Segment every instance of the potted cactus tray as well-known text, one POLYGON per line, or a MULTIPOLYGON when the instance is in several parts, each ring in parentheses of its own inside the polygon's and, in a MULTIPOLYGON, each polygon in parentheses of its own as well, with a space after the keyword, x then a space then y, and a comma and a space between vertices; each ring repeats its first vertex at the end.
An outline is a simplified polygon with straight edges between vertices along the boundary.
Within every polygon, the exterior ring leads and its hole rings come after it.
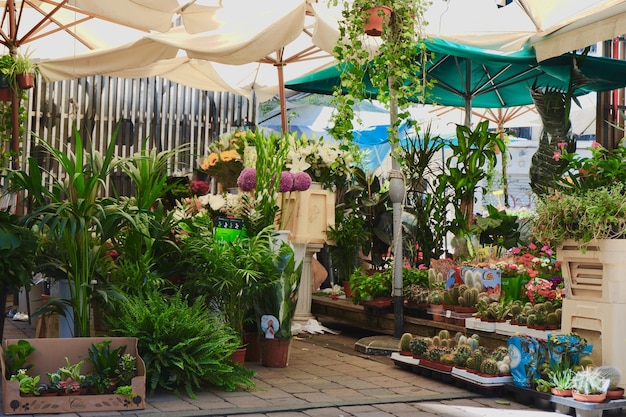
POLYGON ((485 387, 502 386, 513 381, 512 375, 505 376, 478 374, 469 372, 465 369, 454 367, 451 372, 452 377, 467 382, 485 387))

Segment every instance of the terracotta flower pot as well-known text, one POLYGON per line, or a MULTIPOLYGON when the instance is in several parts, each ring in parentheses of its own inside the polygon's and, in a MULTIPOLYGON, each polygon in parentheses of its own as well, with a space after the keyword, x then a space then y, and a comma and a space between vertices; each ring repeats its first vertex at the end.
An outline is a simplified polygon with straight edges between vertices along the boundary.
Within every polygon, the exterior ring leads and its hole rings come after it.
POLYGON ((573 390, 572 394, 573 398, 578 401, 584 402, 595 403, 599 403, 603 402, 606 398, 606 393, 598 394, 591 394, 587 395, 585 394, 581 394, 573 390))
POLYGON ((608 390, 606 396, 607 399, 619 399, 624 397, 624 388, 617 388, 612 390, 608 390))
POLYGON ((572 395, 572 390, 570 389, 562 389, 554 388, 555 387, 551 388, 551 393, 556 396, 565 397, 571 397, 572 395))
POLYGON ((22 89, 29 89, 34 87, 34 74, 32 73, 27 73, 23 74, 16 74, 16 80, 18 84, 18 86, 22 89))
POLYGON ((364 32, 371 36, 381 36, 382 33, 384 20, 388 18, 392 13, 392 9, 386 6, 382 6, 378 7, 374 7, 365 11, 369 13, 364 22, 364 32), (383 15, 379 15, 379 10, 383 10, 383 15))

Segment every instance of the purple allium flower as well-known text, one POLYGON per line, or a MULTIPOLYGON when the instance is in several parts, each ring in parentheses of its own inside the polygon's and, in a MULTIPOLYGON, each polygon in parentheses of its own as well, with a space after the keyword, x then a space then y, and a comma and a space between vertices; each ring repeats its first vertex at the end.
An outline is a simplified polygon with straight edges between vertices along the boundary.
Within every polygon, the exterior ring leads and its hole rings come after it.
POLYGON ((279 186, 279 191, 283 193, 291 191, 293 187, 294 179, 293 175, 291 172, 287 171, 282 171, 279 186))
POLYGON ((237 180, 237 184, 241 190, 245 192, 252 191, 256 186, 256 170, 253 168, 244 168, 240 174, 237 180))
POLYGON ((312 181, 311 177, 305 172, 297 172, 293 174, 293 184, 292 191, 305 191, 309 189, 311 185, 312 181))

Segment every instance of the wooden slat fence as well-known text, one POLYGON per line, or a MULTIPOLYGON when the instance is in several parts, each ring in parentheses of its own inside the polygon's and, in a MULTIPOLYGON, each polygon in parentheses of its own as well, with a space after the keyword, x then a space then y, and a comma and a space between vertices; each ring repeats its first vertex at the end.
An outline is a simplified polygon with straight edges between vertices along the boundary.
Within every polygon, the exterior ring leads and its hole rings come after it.
MULTIPOLYGON (((127 157, 142 149, 145 143, 146 148, 159 150, 172 149, 181 144, 189 145, 189 152, 179 153, 169 168, 170 173, 190 173, 197 165, 198 158, 207 154, 209 144, 217 139, 219 135, 234 129, 256 124, 257 118, 256 105, 246 98, 229 93, 197 90, 157 77, 126 79, 103 76, 93 76, 76 80, 48 83, 39 78, 34 89, 29 90, 27 103, 28 119, 22 143, 22 153, 20 166, 25 166, 26 158, 31 155, 38 158, 42 166, 56 176, 62 175, 59 167, 53 165, 41 150, 36 138, 41 138, 59 149, 75 148, 74 126, 78 127, 87 149, 105 150, 119 122, 117 156, 127 157)), ((121 195, 131 194, 129 182, 125 180, 120 172, 113 179, 121 195)))

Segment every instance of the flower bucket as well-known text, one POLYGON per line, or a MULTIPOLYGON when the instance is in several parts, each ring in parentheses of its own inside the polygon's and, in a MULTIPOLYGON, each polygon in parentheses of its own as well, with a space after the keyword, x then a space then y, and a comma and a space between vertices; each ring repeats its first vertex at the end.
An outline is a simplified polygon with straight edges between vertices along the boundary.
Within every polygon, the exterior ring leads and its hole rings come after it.
POLYGON ((263 338, 261 341, 261 364, 266 367, 275 368, 283 368, 288 365, 291 340, 273 339, 263 338))

